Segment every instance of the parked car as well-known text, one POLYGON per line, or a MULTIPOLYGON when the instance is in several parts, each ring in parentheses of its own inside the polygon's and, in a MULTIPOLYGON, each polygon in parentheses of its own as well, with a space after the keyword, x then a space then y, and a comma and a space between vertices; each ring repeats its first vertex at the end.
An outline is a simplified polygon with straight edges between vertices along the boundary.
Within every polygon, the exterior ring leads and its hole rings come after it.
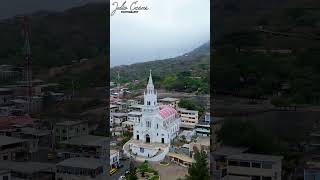
POLYGON ((115 172, 116 174, 117 170, 116 168, 112 168, 109 173, 111 177, 115 172))
POLYGON ((126 177, 122 175, 123 176, 120 176, 118 180, 125 180, 126 177))

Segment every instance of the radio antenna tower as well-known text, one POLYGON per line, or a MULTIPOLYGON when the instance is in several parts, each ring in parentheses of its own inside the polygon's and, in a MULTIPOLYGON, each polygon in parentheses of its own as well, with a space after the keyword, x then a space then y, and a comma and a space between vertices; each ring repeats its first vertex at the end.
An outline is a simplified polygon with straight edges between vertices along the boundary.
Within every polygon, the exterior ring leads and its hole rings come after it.
POLYGON ((26 67, 25 79, 27 83, 28 95, 28 114, 32 113, 31 112, 32 90, 32 78, 31 57, 30 39, 29 41, 30 36, 29 21, 29 20, 27 16, 24 16, 23 19, 23 23, 24 41, 25 41, 24 48, 25 57, 26 65, 25 69, 26 67))

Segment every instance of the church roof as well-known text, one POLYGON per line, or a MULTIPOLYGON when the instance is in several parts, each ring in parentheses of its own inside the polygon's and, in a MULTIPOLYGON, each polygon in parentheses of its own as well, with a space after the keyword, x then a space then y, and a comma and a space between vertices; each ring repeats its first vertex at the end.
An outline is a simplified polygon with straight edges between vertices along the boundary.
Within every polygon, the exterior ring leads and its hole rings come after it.
POLYGON ((173 108, 170 106, 167 106, 163 107, 160 111, 160 113, 161 117, 165 119, 169 117, 174 114, 177 114, 177 111, 173 108))

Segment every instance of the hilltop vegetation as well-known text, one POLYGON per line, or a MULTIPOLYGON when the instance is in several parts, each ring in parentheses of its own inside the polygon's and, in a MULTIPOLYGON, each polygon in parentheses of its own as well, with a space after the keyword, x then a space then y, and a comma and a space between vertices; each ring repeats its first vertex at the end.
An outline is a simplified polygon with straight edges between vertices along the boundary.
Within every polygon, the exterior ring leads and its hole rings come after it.
MULTIPOLYGON (((75 60, 86 58, 96 57, 103 54, 103 52, 107 52, 106 45, 108 42, 107 33, 107 17, 104 4, 88 4, 88 5, 67 10, 64 12, 40 12, 30 16, 31 38, 30 38, 34 73, 40 72, 40 69, 45 71, 48 68, 71 64, 75 60)), ((24 65, 24 58, 23 53, 24 41, 21 33, 22 29, 22 20, 18 18, 10 18, 12 19, 3 20, 0 24, 0 37, 1 41, 0 50, 0 64, 5 64, 24 65)))
POLYGON ((320 9, 319 2, 315 0, 308 0, 304 1, 298 0, 284 0, 280 1, 276 0, 267 1, 259 0, 246 0, 242 1, 228 0, 215 0, 213 11, 214 15, 213 25, 215 28, 215 32, 213 35, 215 42, 215 48, 222 48, 239 46, 242 48, 259 48, 282 49, 293 49, 316 48, 320 48, 319 42, 320 34, 319 30, 320 26, 320 9), (264 33, 261 29, 275 32, 274 34, 264 33), (304 47, 301 46, 303 43, 304 47))
POLYGON ((280 1, 257 1, 247 0, 239 2, 237 1, 228 0, 224 1, 216 1, 214 9, 215 17, 218 17, 214 20, 215 32, 215 49, 213 65, 214 69, 213 86, 215 93, 225 93, 249 98, 253 100, 265 97, 272 99, 273 105, 286 106, 292 104, 319 104, 320 100, 320 87, 316 83, 320 77, 319 59, 320 57, 320 34, 319 30, 320 24, 320 8, 315 0, 303 1, 288 0, 280 1))
POLYGON ((190 52, 178 57, 169 59, 153 61, 128 65, 118 66, 111 69, 111 81, 117 81, 117 72, 119 72, 121 76, 120 83, 129 83, 129 89, 135 89, 144 88, 148 75, 150 69, 152 69, 153 79, 157 88, 163 88, 168 90, 172 90, 186 92, 196 92, 202 94, 209 93, 209 82, 210 60, 209 43, 206 43, 201 46, 190 52), (138 83, 133 81, 138 80, 138 83))
MULTIPOLYGON (((62 12, 39 12, 29 16, 30 20, 31 38, 30 38, 32 57, 32 61, 33 77, 45 80, 49 82, 61 83, 65 90, 73 88, 80 91, 90 88, 100 86, 105 86, 106 81, 108 76, 107 72, 108 62, 107 55, 109 50, 107 48, 108 39, 107 30, 107 16, 105 13, 105 4, 90 4, 80 7, 73 8, 62 12)), ((19 66, 24 66, 25 62, 23 49, 24 45, 23 37, 21 33, 22 29, 22 20, 18 18, 13 18, 5 20, 0 23, 0 37, 1 41, 0 48, 0 64, 9 64, 19 66)))

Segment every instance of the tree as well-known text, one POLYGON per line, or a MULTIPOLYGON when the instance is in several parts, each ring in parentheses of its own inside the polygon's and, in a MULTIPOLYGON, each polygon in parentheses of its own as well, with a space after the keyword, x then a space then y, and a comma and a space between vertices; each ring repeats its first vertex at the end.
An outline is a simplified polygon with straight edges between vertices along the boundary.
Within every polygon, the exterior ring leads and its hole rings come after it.
POLYGON ((202 106, 198 103, 194 101, 190 100, 182 99, 178 104, 179 107, 188 109, 189 110, 195 110, 199 111, 199 116, 201 116, 205 110, 203 106, 202 106))
POLYGON ((138 180, 138 178, 136 174, 136 168, 133 162, 134 161, 130 161, 129 170, 129 174, 127 178, 127 180, 138 180))
POLYGON ((196 149, 195 150, 195 156, 194 154, 195 163, 194 163, 189 167, 188 171, 188 175, 186 176, 186 180, 210 180, 209 171, 207 159, 208 158, 206 153, 202 148, 200 151, 196 149))

